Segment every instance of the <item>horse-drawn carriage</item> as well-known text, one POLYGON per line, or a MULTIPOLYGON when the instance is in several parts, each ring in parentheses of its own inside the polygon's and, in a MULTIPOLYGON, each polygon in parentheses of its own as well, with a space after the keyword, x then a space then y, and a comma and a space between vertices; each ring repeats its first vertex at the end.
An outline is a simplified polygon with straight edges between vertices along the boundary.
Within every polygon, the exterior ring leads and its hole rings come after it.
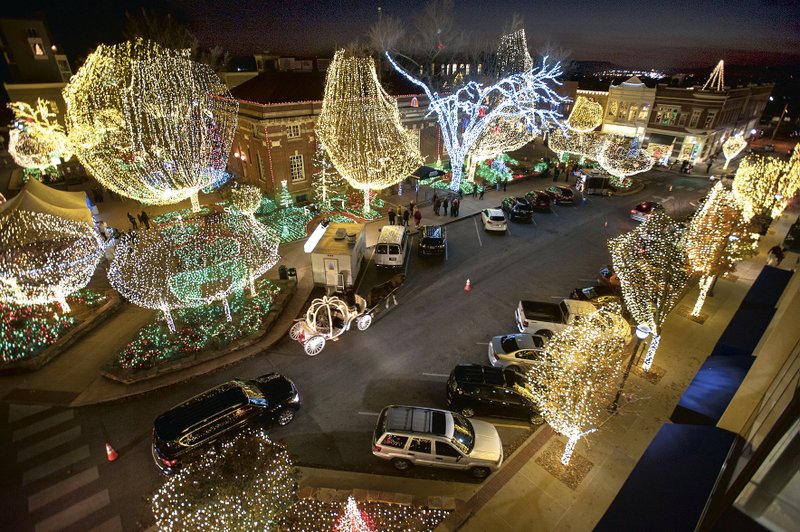
POLYGON ((372 323, 374 317, 383 302, 388 310, 390 298, 396 304, 395 292, 405 279, 404 275, 402 275, 373 288, 370 292, 368 301, 357 294, 349 293, 341 298, 335 295, 314 299, 306 312, 305 317, 295 321, 289 332, 290 337, 302 344, 306 353, 310 356, 315 356, 321 352, 328 340, 336 341, 340 335, 349 330, 354 324, 359 331, 365 331, 372 323))

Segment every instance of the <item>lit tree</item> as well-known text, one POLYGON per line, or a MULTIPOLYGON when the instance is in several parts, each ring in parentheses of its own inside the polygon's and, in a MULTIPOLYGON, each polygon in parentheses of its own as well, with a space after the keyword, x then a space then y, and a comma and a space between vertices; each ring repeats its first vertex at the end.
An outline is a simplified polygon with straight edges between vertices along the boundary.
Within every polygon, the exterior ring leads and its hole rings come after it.
POLYGON ((559 65, 550 66, 545 62, 540 69, 535 68, 520 74, 510 75, 488 86, 473 80, 449 94, 434 92, 429 86, 401 68, 387 52, 387 57, 393 67, 411 82, 424 90, 429 100, 428 116, 435 113, 438 119, 444 145, 450 157, 452 173, 451 188, 455 193, 459 190, 466 158, 477 142, 490 126, 504 120, 522 121, 532 135, 537 135, 552 122, 556 124, 560 115, 552 106, 564 100, 550 87, 562 73, 559 65))
POLYGON ((240 185, 233 189, 231 193, 231 205, 239 212, 246 215, 254 216, 254 214, 261 206, 262 195, 259 188, 251 185, 240 185))
POLYGON ((205 216, 198 215, 149 230, 138 230, 123 236, 117 244, 114 258, 108 272, 110 282, 124 297, 140 307, 161 310, 171 332, 176 331, 170 310, 205 305, 222 300, 228 321, 232 320, 227 298, 232 292, 242 290, 247 284, 254 293, 254 281, 278 262, 278 240, 267 227, 256 221, 252 216, 215 211, 205 216))
POLYGON ((288 190, 288 185, 286 180, 281 180, 281 190, 278 197, 278 204, 284 209, 293 207, 294 200, 291 194, 288 190))
POLYGON ((649 370, 660 341, 661 327, 669 313, 680 299, 688 283, 688 274, 686 270, 686 256, 680 227, 664 213, 656 210, 646 222, 629 232, 609 240, 608 245, 611 252, 614 269, 620 280, 623 295, 626 306, 636 322, 648 326, 652 332, 653 336, 642 366, 645 371, 649 370))
POLYGON ((583 133, 555 128, 548 135, 548 147, 559 155, 560 159, 564 153, 574 154, 595 160, 598 159, 600 150, 603 148, 604 138, 606 136, 595 132, 589 132, 583 133))
POLYGON ((797 163, 798 151, 796 147, 791 160, 787 165, 777 157, 766 157, 756 154, 751 154, 745 157, 740 163, 733 182, 733 191, 736 198, 743 207, 745 219, 750 220, 756 216, 770 215, 774 217, 782 211, 788 201, 795 193, 798 185, 797 176, 797 163), (784 172, 789 166, 795 170, 788 172, 784 172), (786 179, 781 179, 785 174, 789 174, 786 179), (795 176, 795 180, 791 180, 791 173, 795 176))
POLYGON ((8 151, 16 163, 23 168, 43 170, 55 166, 70 159, 73 154, 71 147, 63 128, 58 122, 55 114, 50 110, 51 102, 47 100, 38 99, 36 109, 24 102, 12 102, 7 105, 13 111, 15 118, 9 132, 9 142, 8 151))
POLYGON ((631 176, 651 169, 654 164, 654 159, 650 153, 639 148, 639 142, 637 136, 632 139, 610 135, 604 135, 605 139, 597 155, 597 161, 612 177, 612 184, 618 187, 625 188, 632 186, 631 176))
POLYGON ((73 77, 63 92, 67 107, 67 120, 70 130, 69 138, 79 159, 95 178, 109 189, 146 204, 173 204, 191 197, 193 209, 199 210, 197 192, 214 182, 215 173, 225 169, 237 121, 238 103, 210 67, 188 60, 188 51, 169 50, 149 42, 138 40, 112 46, 100 45, 73 77))
POLYGON ((746 256, 754 254, 757 250, 757 242, 744 219, 741 208, 730 191, 719 181, 710 191, 705 202, 691 220, 684 237, 690 274, 700 276, 699 282, 700 292, 691 314, 695 317, 699 315, 707 294, 717 277, 733 270, 737 262, 746 256))
POLYGON ((279 517, 297 500, 297 473, 289 453, 283 446, 273 443, 263 429, 249 429, 240 432, 230 440, 218 442, 197 460, 188 463, 157 490, 152 500, 152 509, 159 530, 178 531, 216 530, 277 530, 279 517))
POLYGON ((727 168, 730 161, 738 155, 746 146, 747 142, 741 134, 740 135, 732 136, 725 141, 722 146, 722 150, 726 160, 723 169, 727 168))
POLYGON ((581 133, 585 133, 593 130, 602 124, 603 116, 603 109, 602 105, 583 96, 578 96, 575 101, 571 112, 565 124, 571 130, 581 133))
POLYGON ((343 207, 348 197, 348 193, 351 188, 347 183, 335 169, 322 144, 319 142, 312 161, 313 167, 320 169, 312 175, 315 202, 322 211, 333 209, 333 204, 337 203, 343 207))
POLYGON ((564 465, 568 464, 575 445, 579 438, 595 431, 615 390, 622 372, 621 355, 630 335, 630 327, 620 314, 618 306, 609 306, 591 314, 574 326, 554 335, 546 346, 543 361, 529 372, 530 387, 542 415, 555 431, 570 438, 561 459, 564 465))
POLYGON ((359 509, 354 498, 350 496, 343 512, 339 517, 334 528, 334 532, 375 532, 377 529, 373 521, 369 515, 359 509))

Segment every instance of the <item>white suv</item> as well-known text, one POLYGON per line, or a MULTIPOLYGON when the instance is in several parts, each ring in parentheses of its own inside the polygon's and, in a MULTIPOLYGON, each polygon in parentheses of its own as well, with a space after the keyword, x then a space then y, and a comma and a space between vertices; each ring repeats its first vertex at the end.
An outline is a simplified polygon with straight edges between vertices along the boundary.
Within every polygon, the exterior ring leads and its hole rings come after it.
POLYGON ((491 209, 485 209, 481 211, 481 218, 485 231, 490 231, 507 232, 507 221, 505 215, 502 210, 489 208, 491 209))
POLYGON ((412 465, 421 465, 444 468, 467 470, 476 478, 484 478, 500 467, 503 460, 502 443, 495 427, 489 423, 465 417, 458 413, 430 408, 391 405, 382 410, 375 431, 373 441, 373 455, 385 460, 391 460, 394 467, 400 470, 408 469, 412 465))

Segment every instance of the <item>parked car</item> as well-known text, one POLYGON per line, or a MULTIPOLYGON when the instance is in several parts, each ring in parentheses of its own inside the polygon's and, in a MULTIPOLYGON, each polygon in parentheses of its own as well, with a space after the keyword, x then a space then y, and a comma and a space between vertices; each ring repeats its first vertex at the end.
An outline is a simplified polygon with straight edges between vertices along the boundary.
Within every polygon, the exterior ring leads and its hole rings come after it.
POLYGON ((493 337, 488 346, 488 360, 493 367, 507 368, 517 371, 526 371, 540 362, 543 356, 545 346, 548 340, 546 337, 540 335, 522 334, 515 333, 493 337))
POLYGON ((169 475, 175 472, 198 451, 226 433, 238 430, 256 422, 271 425, 287 425, 292 421, 301 404, 299 392, 291 380, 276 373, 270 373, 251 380, 233 380, 206 391, 181 403, 158 416, 155 420, 152 435, 152 455, 156 464, 164 474, 169 475))
POLYGON ((507 215, 509 220, 514 221, 524 221, 528 222, 532 221, 533 215, 533 209, 531 204, 525 197, 507 197, 502 200, 501 209, 507 215))
POLYGON ((481 211, 481 218, 485 231, 494 231, 505 232, 507 229, 507 223, 506 218, 502 210, 498 209, 485 209, 481 211))
POLYGON ((446 252, 447 241, 446 230, 445 226, 435 225, 425 225, 420 228, 419 234, 418 255, 444 255, 446 252))
POLYGON ((447 395, 449 408, 469 418, 476 414, 525 420, 535 425, 539 425, 544 421, 534 401, 531 385, 524 376, 514 370, 473 364, 457 365, 451 372, 447 385, 447 395))
POLYGON ((534 210, 547 212, 551 210, 551 199, 550 195, 543 191, 539 190, 534 190, 526 193, 526 197, 534 210))
POLYGON ((548 187, 545 192, 550 196, 553 202, 557 205, 572 205, 574 202, 574 192, 569 187, 561 185, 553 185, 555 186, 548 187))
POLYGON ((647 221, 654 212, 659 211, 665 211, 662 205, 656 202, 649 201, 645 201, 638 204, 630 210, 630 218, 637 221, 643 222, 647 221))
POLYGON ((596 307, 589 302, 570 299, 565 299, 558 303, 554 303, 547 301, 540 301, 520 300, 515 311, 515 318, 519 332, 544 336, 548 340, 553 334, 573 325, 583 316, 596 312, 596 307))
POLYGON ((379 458, 390 461, 397 470, 405 470, 414 465, 421 465, 469 471, 476 478, 484 478, 501 466, 503 459, 503 449, 501 440, 494 426, 484 421, 468 419, 459 413, 422 407, 390 405, 381 411, 374 433, 372 453, 379 458))

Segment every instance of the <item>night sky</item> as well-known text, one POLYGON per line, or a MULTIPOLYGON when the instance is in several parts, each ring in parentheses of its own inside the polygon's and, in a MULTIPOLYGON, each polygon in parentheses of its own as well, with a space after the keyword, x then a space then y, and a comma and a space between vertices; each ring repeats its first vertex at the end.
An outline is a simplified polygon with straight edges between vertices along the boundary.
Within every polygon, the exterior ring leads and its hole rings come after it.
MULTIPOLYGON (((608 61, 629 67, 696 67, 712 65, 722 57, 730 64, 800 64, 800 2, 793 0, 760 0, 738 1, 680 0, 661 2, 650 0, 600 0, 580 2, 521 0, 516 1, 456 0, 456 26, 469 35, 484 39, 497 39, 514 12, 522 15, 532 52, 549 41, 571 51, 573 60, 608 61)), ((382 5, 384 14, 410 21, 408 27, 413 32, 413 20, 425 2, 402 0, 381 2, 362 0, 316 1, 302 0, 239 0, 228 2, 219 0, 119 1, 108 0, 60 1, 7 0, 0 10, 0 16, 46 18, 57 43, 74 59, 81 58, 97 42, 120 42, 125 10, 135 12, 144 5, 185 21, 205 47, 220 45, 235 55, 247 55, 260 51, 289 55, 329 54, 335 47, 365 39, 368 28, 377 18, 377 6, 382 5)))

